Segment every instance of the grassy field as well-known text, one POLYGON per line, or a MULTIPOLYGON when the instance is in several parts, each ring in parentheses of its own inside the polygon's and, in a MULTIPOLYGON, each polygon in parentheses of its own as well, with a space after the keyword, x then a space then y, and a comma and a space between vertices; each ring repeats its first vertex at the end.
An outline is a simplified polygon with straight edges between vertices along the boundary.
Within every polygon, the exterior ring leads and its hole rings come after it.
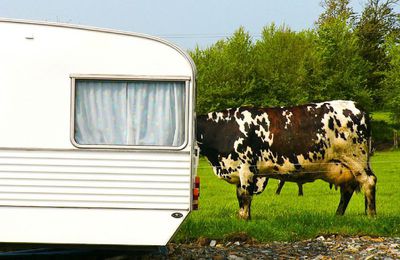
POLYGON ((280 195, 274 195, 277 185, 277 180, 270 180, 266 190, 260 195, 254 197, 252 205, 252 220, 247 222, 237 219, 238 204, 235 193, 235 186, 227 183, 215 177, 206 159, 201 159, 198 172, 201 182, 200 210, 192 212, 186 220, 175 237, 175 242, 185 242, 194 240, 201 236, 216 239, 223 239, 240 232, 244 232, 261 242, 272 241, 293 241, 308 238, 312 238, 318 235, 325 234, 386 236, 400 236, 400 151, 393 151, 389 152, 376 152, 372 159, 372 167, 378 179, 377 190, 377 218, 372 218, 364 215, 364 196, 356 193, 351 200, 344 216, 338 217, 334 215, 340 198, 340 190, 329 189, 329 183, 318 181, 304 185, 304 197, 297 197, 297 185, 293 183, 286 183, 280 195))
POLYGON ((393 124, 393 121, 391 117, 391 113, 390 112, 386 112, 378 111, 380 112, 375 112, 371 113, 372 120, 375 121, 382 121, 386 122, 390 124, 393 124))

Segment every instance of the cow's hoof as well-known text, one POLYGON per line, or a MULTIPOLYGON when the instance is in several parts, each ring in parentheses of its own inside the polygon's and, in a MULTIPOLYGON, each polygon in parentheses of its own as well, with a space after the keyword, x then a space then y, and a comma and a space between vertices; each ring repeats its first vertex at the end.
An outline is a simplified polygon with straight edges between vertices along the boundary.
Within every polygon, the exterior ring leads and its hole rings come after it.
POLYGON ((252 219, 249 217, 244 217, 239 215, 239 219, 241 220, 248 221, 252 219))
POLYGON ((239 215, 239 219, 246 220, 246 221, 251 219, 250 214, 248 214, 248 212, 244 210, 240 209, 239 212, 238 217, 239 215))

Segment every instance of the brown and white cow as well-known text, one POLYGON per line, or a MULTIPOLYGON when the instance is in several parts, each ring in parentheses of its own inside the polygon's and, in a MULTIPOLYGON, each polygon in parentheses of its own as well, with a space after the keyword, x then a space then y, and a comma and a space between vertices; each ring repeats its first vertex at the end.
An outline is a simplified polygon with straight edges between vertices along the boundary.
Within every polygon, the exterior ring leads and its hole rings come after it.
POLYGON ((215 174, 220 178, 237 186, 237 196, 240 208, 239 216, 244 219, 250 219, 250 207, 253 194, 259 194, 264 190, 269 178, 295 182, 300 184, 321 179, 340 188, 341 198, 336 214, 343 215, 354 191, 362 190, 365 195, 365 212, 370 215, 376 215, 375 202, 375 189, 377 180, 369 165, 369 141, 370 135, 369 118, 367 114, 358 108, 353 101, 334 101, 290 107, 262 108, 250 107, 242 107, 211 113, 197 117, 197 138, 201 153, 207 157, 213 168, 215 174))

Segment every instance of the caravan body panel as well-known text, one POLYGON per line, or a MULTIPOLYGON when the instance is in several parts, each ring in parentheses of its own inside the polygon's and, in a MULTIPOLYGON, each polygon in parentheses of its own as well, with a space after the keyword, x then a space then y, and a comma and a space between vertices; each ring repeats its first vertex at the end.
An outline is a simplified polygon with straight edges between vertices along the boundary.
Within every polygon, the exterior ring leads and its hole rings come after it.
POLYGON ((195 69, 192 61, 186 53, 168 42, 151 36, 69 25, 9 20, 0 19, 0 31, 3 35, 0 51, 0 136, 0 220, 0 242, 13 243, 124 245, 165 245, 191 210, 193 182, 195 172, 194 135, 195 69), (75 120, 76 112, 75 80, 87 80, 95 82, 184 82, 184 112, 183 126, 179 125, 185 140, 176 145, 106 144, 78 144, 75 139, 77 129, 75 120))

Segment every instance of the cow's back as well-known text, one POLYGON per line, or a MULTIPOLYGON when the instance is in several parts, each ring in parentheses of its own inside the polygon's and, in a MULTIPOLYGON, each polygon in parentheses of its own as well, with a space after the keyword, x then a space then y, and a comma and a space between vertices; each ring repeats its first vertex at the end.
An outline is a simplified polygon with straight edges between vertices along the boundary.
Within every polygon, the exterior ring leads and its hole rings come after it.
POLYGON ((237 173, 234 166, 245 162, 258 168, 258 174, 290 180, 307 176, 310 180, 321 177, 319 172, 326 172, 331 165, 342 162, 346 166, 356 161, 368 162, 368 142, 369 132, 367 115, 351 101, 344 101, 340 100, 320 103, 289 107, 262 108, 252 107, 242 107, 216 112, 212 112, 205 116, 199 118, 198 137, 202 151, 209 159, 216 171, 223 172, 224 177, 237 173), (224 170, 229 161, 229 171, 224 170))
POLYGON ((275 108, 265 109, 270 121, 269 130, 272 141, 268 151, 259 151, 264 155, 258 163, 260 172, 275 175, 280 178, 289 180, 301 178, 310 180, 322 178, 339 185, 344 180, 351 177, 350 175, 338 181, 330 176, 326 176, 329 171, 339 172, 346 168, 364 168, 368 161, 368 143, 369 135, 368 116, 351 101, 332 101, 323 103, 306 105, 287 108, 275 108))

